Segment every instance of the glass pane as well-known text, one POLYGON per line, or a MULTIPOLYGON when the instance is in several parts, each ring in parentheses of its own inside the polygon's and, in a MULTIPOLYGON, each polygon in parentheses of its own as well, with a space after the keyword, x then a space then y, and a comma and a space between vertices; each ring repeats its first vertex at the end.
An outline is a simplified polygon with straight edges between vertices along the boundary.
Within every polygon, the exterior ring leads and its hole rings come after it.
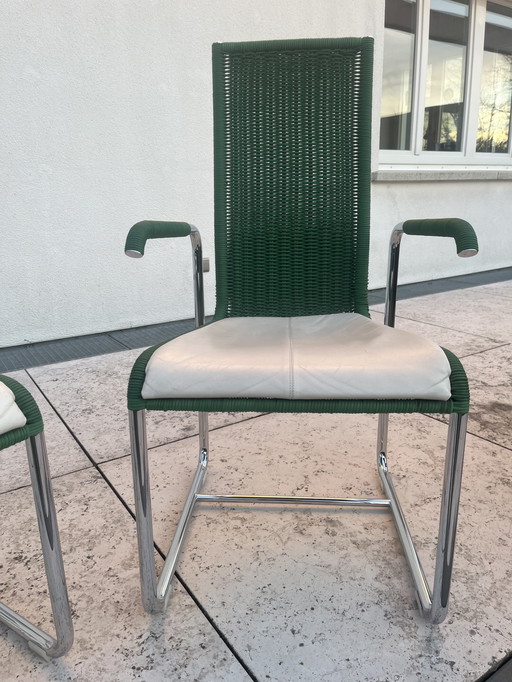
POLYGON ((464 83, 468 34, 469 0, 432 0, 431 4, 425 110, 423 137, 423 149, 429 151, 459 151, 461 147, 461 134, 464 109, 464 83))
POLYGON ((410 135, 413 65, 416 24, 416 0, 386 0, 385 19, 383 83, 381 114, 380 148, 404 150, 410 148, 410 135))
POLYGON ((487 7, 481 88, 478 130, 476 148, 476 152, 499 153, 508 153, 510 142, 509 138, 512 94, 512 9, 492 3, 488 3, 487 7))

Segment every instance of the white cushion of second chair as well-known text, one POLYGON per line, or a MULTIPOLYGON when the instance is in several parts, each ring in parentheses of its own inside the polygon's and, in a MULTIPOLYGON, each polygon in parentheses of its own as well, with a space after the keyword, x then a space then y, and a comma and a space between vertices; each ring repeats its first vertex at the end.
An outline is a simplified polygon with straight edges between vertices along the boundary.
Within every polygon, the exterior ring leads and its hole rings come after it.
POLYGON ((0 381, 0 435, 4 434, 12 430, 25 426, 27 419, 16 403, 14 394, 10 388, 0 381))
POLYGON ((297 399, 413 399, 448 400, 451 396, 449 363, 443 351, 432 342, 404 331, 384 326, 354 312, 328 315, 285 318, 273 317, 251 317, 223 319, 172 340, 156 350, 148 362, 142 395, 144 399, 188 397, 192 398, 237 397, 297 399))

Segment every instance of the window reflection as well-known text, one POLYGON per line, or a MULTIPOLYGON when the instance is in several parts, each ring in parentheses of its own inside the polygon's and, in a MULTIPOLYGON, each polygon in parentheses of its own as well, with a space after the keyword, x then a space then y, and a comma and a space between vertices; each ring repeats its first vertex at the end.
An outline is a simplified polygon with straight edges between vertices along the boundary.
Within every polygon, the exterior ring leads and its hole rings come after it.
POLYGON ((381 119, 380 144, 382 149, 406 150, 410 148, 413 64, 416 24, 416 0, 386 0, 384 47, 384 62, 381 119))
POLYGON ((512 91, 512 9, 493 3, 488 3, 487 7, 484 46, 478 130, 476 146, 476 152, 499 153, 507 153, 509 149, 509 143, 512 91))
POLYGON ((468 36, 469 0, 432 0, 431 4, 425 110, 423 134, 423 149, 427 151, 459 151, 461 147, 461 134, 464 109, 464 90, 466 57, 468 36))

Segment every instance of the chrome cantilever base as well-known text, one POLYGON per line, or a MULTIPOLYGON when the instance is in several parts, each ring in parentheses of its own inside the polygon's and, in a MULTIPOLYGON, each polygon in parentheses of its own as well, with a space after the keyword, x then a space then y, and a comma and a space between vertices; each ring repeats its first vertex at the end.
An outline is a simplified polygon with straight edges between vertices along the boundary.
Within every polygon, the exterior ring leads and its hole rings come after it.
POLYGON ((0 603, 0 621, 6 625, 27 641, 30 648, 45 659, 63 656, 73 644, 73 627, 67 591, 61 549, 45 443, 44 434, 41 433, 26 440, 26 446, 37 518, 52 610, 56 634, 55 638, 49 635, 4 604, 0 603))
POLYGON ((388 414, 379 415, 377 454, 377 466, 385 498, 326 498, 285 496, 204 494, 200 493, 206 472, 208 460, 208 438, 207 415, 200 412, 200 450, 198 466, 173 540, 165 561, 161 576, 157 578, 154 553, 148 459, 145 424, 145 410, 130 412, 132 459, 140 567, 140 574, 143 606, 149 612, 156 612, 165 608, 170 592, 171 582, 189 521, 196 503, 203 501, 212 502, 312 505, 321 506, 387 508, 392 514, 411 574, 420 611, 425 618, 433 623, 442 623, 447 613, 452 571, 467 421, 467 415, 452 414, 450 418, 441 506, 437 553, 433 589, 429 585, 416 550, 389 472, 386 450, 387 446, 388 414))

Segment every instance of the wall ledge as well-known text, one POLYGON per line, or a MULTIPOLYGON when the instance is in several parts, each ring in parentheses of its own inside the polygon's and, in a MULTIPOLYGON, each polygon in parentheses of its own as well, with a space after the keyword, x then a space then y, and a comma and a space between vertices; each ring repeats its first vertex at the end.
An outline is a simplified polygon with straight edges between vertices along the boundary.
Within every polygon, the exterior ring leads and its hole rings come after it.
POLYGON ((381 168, 372 174, 372 182, 400 182, 404 183, 413 182, 431 182, 454 181, 512 181, 512 169, 466 168, 437 168, 433 169, 417 168, 405 168, 381 168))

